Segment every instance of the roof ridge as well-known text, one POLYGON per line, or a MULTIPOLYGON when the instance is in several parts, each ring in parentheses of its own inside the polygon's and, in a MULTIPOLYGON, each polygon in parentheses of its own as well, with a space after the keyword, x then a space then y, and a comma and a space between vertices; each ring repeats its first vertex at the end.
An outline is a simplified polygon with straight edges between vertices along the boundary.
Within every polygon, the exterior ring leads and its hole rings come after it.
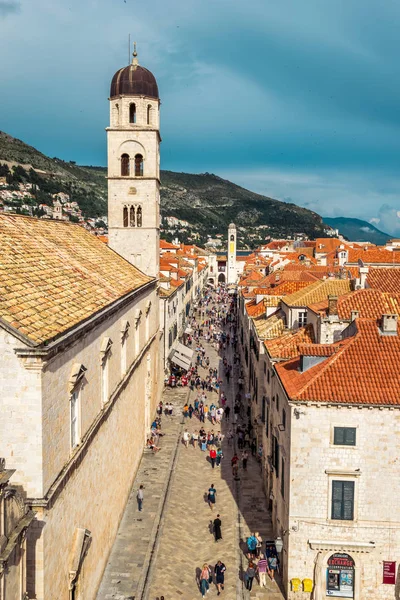
POLYGON ((346 348, 354 343, 358 335, 358 330, 355 335, 336 343, 341 344, 341 346, 338 351, 334 353, 321 363, 310 368, 320 367, 320 368, 315 375, 315 378, 310 378, 296 395, 298 397, 306 391, 311 384, 314 384, 317 379, 321 377, 330 366, 340 358, 346 348))

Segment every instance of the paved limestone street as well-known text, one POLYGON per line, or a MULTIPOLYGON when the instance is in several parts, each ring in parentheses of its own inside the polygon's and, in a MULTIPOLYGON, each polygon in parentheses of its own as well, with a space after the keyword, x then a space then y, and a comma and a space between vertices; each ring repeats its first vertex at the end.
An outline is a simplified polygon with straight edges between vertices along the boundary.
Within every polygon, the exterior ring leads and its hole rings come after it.
MULTIPOLYGON (((267 580, 267 588, 261 588, 255 579, 251 593, 245 589, 242 573, 247 567, 247 560, 244 554, 245 540, 250 532, 258 531, 264 540, 274 538, 260 475, 260 467, 255 458, 250 456, 247 472, 240 469, 240 481, 233 480, 230 463, 234 448, 225 439, 223 443, 224 458, 220 468, 212 469, 205 453, 191 445, 187 449, 181 442, 182 433, 186 427, 191 432, 201 427, 197 417, 183 419, 182 408, 189 392, 189 400, 193 405, 197 392, 185 388, 165 389, 163 401, 172 401, 174 405, 174 417, 162 417, 162 429, 165 434, 161 442, 162 452, 144 455, 106 570, 97 600, 157 600, 163 595, 166 600, 202 598, 196 579, 205 561, 213 567, 219 559, 226 565, 225 589, 220 596, 230 600, 244 598, 248 599, 279 600, 283 598, 277 583, 267 580), (218 512, 221 516, 223 539, 216 543, 212 531, 212 521, 218 512), (205 495, 212 482, 218 492, 214 511, 210 510, 205 495), (136 501, 136 491, 142 482, 145 486, 144 510, 139 514, 136 501)), ((222 389, 227 396, 232 418, 237 376, 236 365, 229 386, 224 378, 222 389)), ((218 366, 222 378, 222 358, 210 344, 201 340, 210 359, 210 366, 218 366)), ((207 392, 207 404, 217 403, 217 393, 207 392)), ((216 586, 212 584, 207 598, 217 597, 216 586)), ((205 429, 217 432, 220 428, 207 421, 205 429)), ((225 435, 232 425, 223 421, 221 430, 225 435)), ((225 352, 229 362, 233 364, 231 348, 225 352)), ((199 367, 200 377, 206 377, 206 369, 199 367)))

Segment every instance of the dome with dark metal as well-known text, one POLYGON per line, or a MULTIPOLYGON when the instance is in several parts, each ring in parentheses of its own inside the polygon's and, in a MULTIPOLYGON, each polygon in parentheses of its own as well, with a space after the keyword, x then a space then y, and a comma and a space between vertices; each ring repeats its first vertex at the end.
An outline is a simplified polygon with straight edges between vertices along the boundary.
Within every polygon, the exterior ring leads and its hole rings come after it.
POLYGON ((157 99, 159 99, 159 95, 157 83, 153 74, 148 70, 138 64, 136 45, 135 46, 132 63, 116 72, 111 82, 110 97, 111 98, 121 95, 141 95, 157 99))

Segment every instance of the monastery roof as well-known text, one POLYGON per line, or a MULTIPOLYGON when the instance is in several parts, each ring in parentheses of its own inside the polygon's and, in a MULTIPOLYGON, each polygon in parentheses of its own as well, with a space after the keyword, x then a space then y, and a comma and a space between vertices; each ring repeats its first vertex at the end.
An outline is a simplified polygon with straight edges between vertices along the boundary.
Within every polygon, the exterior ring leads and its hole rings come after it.
POLYGON ((287 306, 307 306, 310 304, 314 304, 323 300, 330 295, 334 295, 339 296, 350 292, 350 280, 329 279, 329 280, 318 281, 295 293, 285 297, 283 301, 287 306))
POLYGON ((2 320, 36 344, 53 339, 110 305, 115 301, 152 280, 80 226, 63 221, 43 220, 18 215, 0 215, 1 244, 0 249, 0 299, 2 320))
POLYGON ((375 320, 356 319, 354 324, 356 331, 353 336, 331 345, 335 353, 316 365, 303 372, 299 371, 299 357, 277 365, 276 370, 291 400, 318 401, 333 403, 378 405, 398 405, 400 401, 399 391, 400 369, 400 341, 399 332, 395 335, 381 335, 375 320))
POLYGON ((298 355, 298 350, 300 345, 311 344, 314 342, 314 333, 311 324, 293 331, 287 331, 275 339, 269 340, 265 340, 264 343, 270 357, 275 358, 287 359, 292 358, 298 355))
POLYGON ((368 272, 367 279, 367 283, 370 288, 378 289, 383 292, 400 293, 400 268, 388 268, 384 269, 380 268, 370 268, 368 272))

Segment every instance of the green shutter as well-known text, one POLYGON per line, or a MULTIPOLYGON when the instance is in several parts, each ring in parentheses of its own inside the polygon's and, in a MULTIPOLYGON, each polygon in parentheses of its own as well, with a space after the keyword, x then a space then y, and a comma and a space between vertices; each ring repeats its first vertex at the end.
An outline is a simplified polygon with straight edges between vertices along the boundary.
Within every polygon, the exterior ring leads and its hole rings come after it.
POLYGON ((331 518, 338 520, 354 520, 354 481, 332 481, 332 505, 331 518))
POLYGON ((334 430, 334 444, 337 445, 344 445, 344 428, 342 427, 335 427, 334 430))

